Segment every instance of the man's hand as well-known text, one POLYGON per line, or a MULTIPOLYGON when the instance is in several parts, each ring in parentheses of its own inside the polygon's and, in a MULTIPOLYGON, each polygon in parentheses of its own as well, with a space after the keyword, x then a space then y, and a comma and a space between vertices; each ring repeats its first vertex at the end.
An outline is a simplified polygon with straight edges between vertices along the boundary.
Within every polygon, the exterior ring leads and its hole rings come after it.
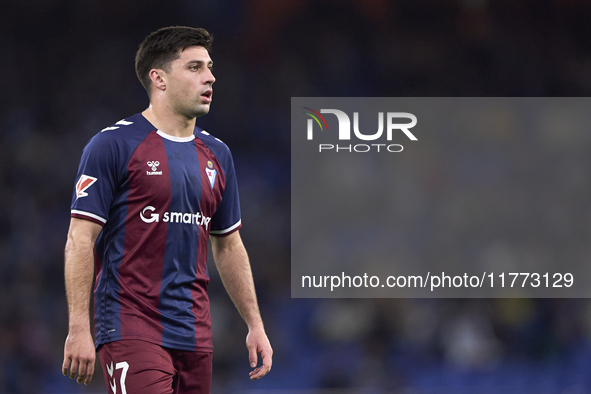
POLYGON ((75 333, 70 330, 64 346, 64 359, 62 367, 62 372, 65 377, 70 369, 70 378, 74 379, 78 374, 77 383, 81 383, 84 381, 85 386, 89 384, 93 376, 95 367, 95 357, 96 357, 94 344, 89 330, 85 330, 75 333))
POLYGON ((248 349, 250 366, 255 369, 249 373, 251 380, 259 379, 268 373, 271 368, 273 351, 266 335, 258 306, 249 259, 238 231, 221 237, 215 236, 211 237, 213 256, 224 286, 245 322, 249 328, 249 332, 246 338, 246 345, 248 349), (262 355, 263 365, 257 368, 258 353, 262 355))
POLYGON ((271 370, 273 350, 263 328, 260 328, 250 330, 246 338, 246 343, 249 353, 250 366, 255 369, 249 373, 251 380, 256 380, 266 375, 271 370), (263 364, 262 366, 256 368, 258 359, 257 354, 260 353, 262 358, 263 364))

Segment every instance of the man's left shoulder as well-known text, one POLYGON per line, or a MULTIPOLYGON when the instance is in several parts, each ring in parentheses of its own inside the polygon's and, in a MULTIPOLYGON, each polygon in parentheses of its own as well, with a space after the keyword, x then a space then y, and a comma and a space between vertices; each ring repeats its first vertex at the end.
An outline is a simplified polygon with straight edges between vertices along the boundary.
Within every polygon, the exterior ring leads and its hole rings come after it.
POLYGON ((229 156, 231 159, 231 153, 229 147, 223 141, 216 137, 212 135, 208 132, 196 126, 195 130, 195 134, 196 138, 200 139, 212 152, 219 159, 224 159, 229 156))

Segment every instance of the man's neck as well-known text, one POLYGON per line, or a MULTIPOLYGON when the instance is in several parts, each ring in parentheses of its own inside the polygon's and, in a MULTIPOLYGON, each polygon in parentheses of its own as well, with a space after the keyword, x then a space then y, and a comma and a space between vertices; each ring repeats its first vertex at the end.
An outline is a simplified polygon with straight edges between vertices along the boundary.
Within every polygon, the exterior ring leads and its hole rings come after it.
POLYGON ((177 114, 173 114, 172 111, 169 111, 150 105, 142 114, 146 119, 160 131, 170 136, 183 138, 192 136, 194 131, 195 123, 195 118, 187 118, 177 114))

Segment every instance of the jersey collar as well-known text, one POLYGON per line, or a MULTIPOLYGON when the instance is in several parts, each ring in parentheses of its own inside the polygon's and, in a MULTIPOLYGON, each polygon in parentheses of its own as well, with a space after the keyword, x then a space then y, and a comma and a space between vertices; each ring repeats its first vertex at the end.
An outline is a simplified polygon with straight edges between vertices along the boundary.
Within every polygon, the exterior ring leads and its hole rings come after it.
POLYGON ((178 142, 189 142, 194 140, 195 139, 195 135, 194 134, 188 137, 178 137, 169 135, 165 133, 160 130, 157 130, 156 133, 162 137, 171 141, 178 142))

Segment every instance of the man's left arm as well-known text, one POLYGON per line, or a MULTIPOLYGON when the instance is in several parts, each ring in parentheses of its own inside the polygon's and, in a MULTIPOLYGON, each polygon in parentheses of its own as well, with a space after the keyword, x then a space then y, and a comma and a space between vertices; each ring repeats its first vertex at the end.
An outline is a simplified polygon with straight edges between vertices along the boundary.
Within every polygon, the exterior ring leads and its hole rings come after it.
POLYGON ((249 359, 251 367, 256 368, 249 374, 251 380, 259 379, 268 373, 271 369, 273 351, 265 332, 257 301, 251 268, 247 253, 238 231, 226 236, 210 236, 215 263, 223 283, 229 295, 248 327, 249 331, 245 342, 249 352, 249 359), (261 353, 263 365, 257 368, 257 353, 261 353))

